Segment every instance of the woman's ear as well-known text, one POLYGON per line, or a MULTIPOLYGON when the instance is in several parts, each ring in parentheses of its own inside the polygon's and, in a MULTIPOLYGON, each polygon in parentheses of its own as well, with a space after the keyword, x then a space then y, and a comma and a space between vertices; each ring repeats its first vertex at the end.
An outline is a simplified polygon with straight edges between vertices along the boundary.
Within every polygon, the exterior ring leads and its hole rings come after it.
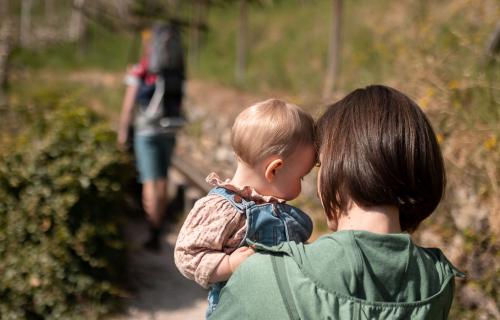
POLYGON ((265 171, 265 177, 268 182, 272 182, 274 179, 278 170, 280 170, 283 166, 283 159, 279 158, 277 158, 273 160, 266 166, 265 171))

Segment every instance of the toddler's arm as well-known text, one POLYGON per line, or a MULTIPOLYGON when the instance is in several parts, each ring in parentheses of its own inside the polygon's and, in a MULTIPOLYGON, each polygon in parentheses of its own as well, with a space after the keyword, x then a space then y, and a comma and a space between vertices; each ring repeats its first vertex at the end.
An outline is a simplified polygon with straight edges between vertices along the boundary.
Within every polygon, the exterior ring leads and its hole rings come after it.
POLYGON ((209 282, 212 283, 224 281, 228 280, 234 271, 238 268, 240 264, 250 256, 256 252, 250 247, 240 247, 230 254, 225 256, 211 275, 209 282))
MULTIPOLYGON (((208 287, 211 282, 218 281, 213 279, 228 279, 231 273, 228 254, 237 248, 245 235, 245 217, 223 198, 216 195, 209 195, 197 201, 187 217, 179 233, 174 254, 176 266, 183 275, 190 279, 194 280, 203 287, 208 287)), ((233 263, 234 259, 231 259, 233 266, 237 266, 240 262, 233 263)))

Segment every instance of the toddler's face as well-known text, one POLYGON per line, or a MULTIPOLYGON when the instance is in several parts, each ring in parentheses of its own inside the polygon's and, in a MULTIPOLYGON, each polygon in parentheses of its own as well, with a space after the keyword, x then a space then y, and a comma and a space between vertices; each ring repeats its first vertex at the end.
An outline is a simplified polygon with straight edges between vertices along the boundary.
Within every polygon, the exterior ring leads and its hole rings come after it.
POLYGON ((300 195, 302 179, 310 172, 316 161, 316 155, 314 147, 311 145, 304 145, 297 148, 294 153, 284 160, 284 165, 282 170, 280 170, 276 177, 275 188, 277 192, 276 196, 285 200, 293 200, 300 195))

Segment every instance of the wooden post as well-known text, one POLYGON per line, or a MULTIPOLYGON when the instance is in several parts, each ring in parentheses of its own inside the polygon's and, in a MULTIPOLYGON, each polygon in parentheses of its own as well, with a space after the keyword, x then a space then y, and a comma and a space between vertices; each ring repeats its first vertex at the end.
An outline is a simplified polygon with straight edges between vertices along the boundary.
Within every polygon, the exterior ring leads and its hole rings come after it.
POLYGON ((342 4, 342 0, 332 0, 332 25, 330 43, 329 48, 329 52, 327 62, 327 69, 325 78, 323 94, 323 98, 327 99, 332 96, 333 91, 337 89, 339 79, 340 69, 341 38, 341 30, 342 4))
POLYGON ((493 57, 499 52, 500 52, 500 24, 498 24, 495 30, 491 35, 488 41, 487 48, 486 52, 488 56, 493 57))
POLYGON ((81 10, 85 3, 85 0, 73 0, 73 7, 70 20, 69 19, 68 38, 71 41, 78 41, 82 36, 85 30, 84 19, 83 15, 81 10))
POLYGON ((48 24, 52 26, 55 20, 54 17, 55 6, 54 5, 54 0, 45 0, 44 5, 45 3, 44 9, 45 19, 48 24))
POLYGON ((189 44, 189 48, 188 52, 190 65, 196 70, 198 66, 198 46, 199 32, 197 24, 197 21, 199 6, 197 1, 192 1, 190 13, 190 20, 189 44))
POLYGON ((191 11, 191 21, 189 45, 189 49, 188 53, 191 66, 196 70, 199 64, 201 43, 202 27, 206 24, 206 20, 209 6, 209 0, 198 0, 192 2, 191 11))
POLYGON ((247 45, 248 19, 247 4, 247 0, 240 0, 239 21, 239 28, 237 36, 236 57, 235 79, 238 85, 243 85, 245 80, 246 75, 247 45))
POLYGON ((28 46, 31 41, 31 14, 33 2, 32 0, 22 0, 21 6, 20 25, 20 42, 22 46, 28 46))
POLYGON ((9 7, 9 0, 3 0, 0 5, 0 107, 6 104, 6 91, 8 83, 9 60, 12 49, 12 24, 10 12, 9 7))

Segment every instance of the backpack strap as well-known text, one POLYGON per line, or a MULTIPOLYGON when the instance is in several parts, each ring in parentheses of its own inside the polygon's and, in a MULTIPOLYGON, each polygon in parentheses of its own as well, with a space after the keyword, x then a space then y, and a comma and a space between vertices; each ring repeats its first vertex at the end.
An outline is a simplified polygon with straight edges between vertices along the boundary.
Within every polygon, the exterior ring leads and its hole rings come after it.
POLYGON ((158 76, 155 83, 155 89, 154 93, 146 110, 144 112, 150 116, 156 115, 159 110, 163 99, 164 99, 165 87, 165 83, 163 78, 159 76, 158 76))
POLYGON ((285 266, 283 257, 272 254, 271 259, 272 264, 274 273, 277 281, 280 293, 288 315, 290 320, 301 320, 297 310, 296 305, 293 298, 285 266))

